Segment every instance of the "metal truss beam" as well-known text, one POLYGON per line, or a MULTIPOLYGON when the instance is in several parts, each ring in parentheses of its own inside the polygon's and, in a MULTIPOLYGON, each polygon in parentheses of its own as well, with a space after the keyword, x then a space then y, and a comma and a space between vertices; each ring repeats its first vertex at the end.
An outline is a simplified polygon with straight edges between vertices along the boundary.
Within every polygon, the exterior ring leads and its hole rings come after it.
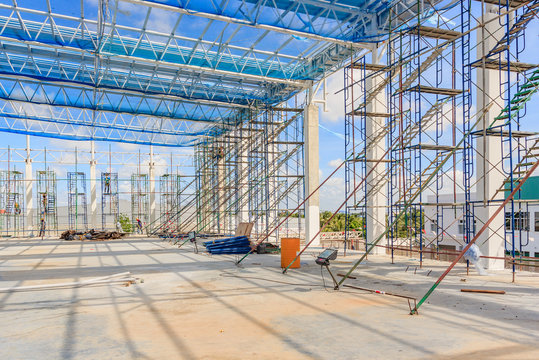
POLYGON ((214 124, 221 123, 225 125, 235 125, 243 121, 249 111, 248 106, 234 106, 217 102, 205 101, 186 101, 175 97, 144 95, 122 91, 115 91, 111 89, 103 91, 99 88, 53 82, 39 81, 25 77, 0 75, 0 99, 42 105, 58 106, 133 115, 166 118, 173 120, 180 120, 213 123, 214 124))
POLYGON ((373 0, 343 1, 321 0, 238 0, 220 1, 146 0, 110 0, 73 2, 70 7, 69 0, 49 0, 32 4, 32 8, 22 7, 14 0, 9 4, 0 4, 0 130, 83 140, 92 139, 175 146, 194 145, 200 139, 217 136, 253 116, 257 109, 282 103, 341 66, 346 61, 360 52, 369 52, 373 45, 361 42, 363 38, 376 41, 387 26, 387 15, 399 2, 395 0, 383 2, 373 0))
MULTIPOLYGON (((51 130, 44 132, 39 128, 35 129, 31 128, 26 128, 25 124, 15 123, 10 123, 8 128, 1 126, 1 131, 11 133, 61 139, 77 141, 99 141, 129 143, 143 145, 152 145, 176 147, 193 147, 205 139, 198 136, 174 136, 159 134, 151 138, 138 134, 133 134, 124 132, 115 136, 114 131, 108 131, 96 132, 92 135, 88 134, 79 134, 77 127, 72 127, 70 132, 60 132, 51 130)), ((8 121, 4 118, 0 117, 0 123, 8 121)))
POLYGON ((215 124, 209 124, 205 123, 143 116, 136 116, 114 113, 100 112, 82 109, 61 108, 45 105, 37 105, 29 103, 0 101, 0 115, 14 120, 27 120, 29 124, 40 122, 56 123, 66 125, 81 126, 90 128, 107 129, 132 132, 138 132, 150 135, 155 134, 159 134, 177 136, 193 136, 212 135, 223 131, 223 125, 219 123, 215 124))
MULTIPOLYGON (((196 71, 204 71, 220 75, 231 76, 248 79, 252 81, 287 84, 295 86, 303 86, 300 79, 294 80, 294 73, 288 63, 292 59, 298 62, 301 58, 290 56, 286 58, 277 53, 265 52, 264 59, 257 59, 257 53, 250 49, 244 49, 253 56, 244 56, 234 55, 232 50, 218 52, 205 50, 203 47, 193 48, 178 45, 179 42, 188 42, 196 45, 198 40, 183 37, 179 38, 174 35, 147 30, 142 31, 136 28, 114 24, 109 25, 110 30, 100 43, 98 34, 94 31, 67 27, 63 26, 45 27, 41 23, 27 20, 19 21, 2 15, 0 19, 0 38, 10 41, 22 43, 29 46, 47 46, 57 50, 84 51, 86 55, 98 53, 103 56, 117 57, 131 62, 134 61, 167 66, 179 66, 196 71), (170 38, 167 44, 147 39, 151 37, 170 38), (123 32, 140 32, 139 38, 120 35, 123 32)), ((52 16, 43 12, 27 9, 17 8, 17 11, 52 16)), ((263 54, 259 53, 258 58, 263 54)))
POLYGON ((138 91, 143 94, 164 95, 173 95, 188 100, 205 100, 233 104, 248 105, 254 101, 264 101, 277 102, 290 91, 285 85, 278 85, 261 82, 243 81, 232 76, 225 76, 203 72, 196 72, 173 65, 153 64, 144 64, 124 61, 114 58, 108 58, 100 61, 100 67, 96 74, 94 58, 82 54, 68 53, 46 48, 30 48, 21 45, 4 43, 0 45, 0 72, 5 74, 29 76, 39 80, 68 81, 86 85, 104 88, 138 91))
POLYGON ((212 137, 222 133, 223 129, 199 125, 195 126, 184 122, 173 123, 168 121, 142 119, 126 118, 119 116, 112 116, 101 113, 89 111, 83 111, 75 114, 65 109, 37 106, 32 107, 9 103, 2 103, 0 110, 0 131, 48 137, 77 140, 96 140, 133 143, 138 144, 150 144, 162 146, 192 146, 207 137, 212 137))

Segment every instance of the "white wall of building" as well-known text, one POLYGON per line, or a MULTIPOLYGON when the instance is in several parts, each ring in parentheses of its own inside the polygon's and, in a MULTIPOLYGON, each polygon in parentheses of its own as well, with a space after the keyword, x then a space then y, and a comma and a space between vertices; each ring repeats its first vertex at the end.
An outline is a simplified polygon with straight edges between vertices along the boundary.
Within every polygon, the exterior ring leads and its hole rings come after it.
MULTIPOLYGON (((532 257, 539 256, 539 203, 535 204, 531 203, 527 205, 523 204, 521 210, 522 214, 522 220, 516 218, 515 243, 515 250, 519 251, 521 241, 523 255, 532 257)), ((462 206, 458 206, 454 207, 447 205, 438 209, 443 212, 443 223, 441 224, 444 234, 438 244, 455 246, 457 250, 463 249, 466 241, 463 231, 463 210, 462 206)), ((436 238, 436 217, 437 207, 428 205, 424 207, 425 219, 425 235, 427 243, 436 238)), ((443 194, 438 197, 438 202, 446 204, 454 203, 454 199, 453 194, 443 194)), ((456 203, 464 203, 464 194, 457 194, 456 203)), ((429 196, 427 202, 431 204, 436 202, 436 197, 429 196)), ((510 236, 506 236, 508 242, 507 247, 508 251, 512 248, 510 236)), ((476 231, 480 231, 482 224, 476 221, 476 231)), ((476 200, 476 195, 472 193, 471 200, 476 200)), ((516 202, 515 207, 515 212, 518 212, 518 205, 516 202)), ((508 205, 505 211, 509 212, 510 209, 508 205)), ((436 245, 436 241, 432 244, 436 245)))

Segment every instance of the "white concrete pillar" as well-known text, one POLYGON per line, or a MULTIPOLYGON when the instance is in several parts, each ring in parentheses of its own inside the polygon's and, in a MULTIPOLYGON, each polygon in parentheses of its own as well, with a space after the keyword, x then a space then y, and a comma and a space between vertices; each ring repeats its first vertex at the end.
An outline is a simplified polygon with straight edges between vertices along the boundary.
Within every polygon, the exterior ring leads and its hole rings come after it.
MULTIPOLYGON (((248 192, 249 188, 249 168, 248 163, 249 147, 244 144, 237 145, 239 149, 237 158, 238 164, 240 182, 238 191, 240 200, 238 210, 239 211, 238 222, 249 222, 249 196, 248 192)), ((246 133, 245 137, 249 136, 248 131, 242 130, 246 133)), ((249 143, 246 140, 245 143, 249 143)))
MULTIPOLYGON (((319 185, 319 109, 317 105, 309 104, 304 108, 304 132, 305 142, 304 147, 305 157, 305 164, 304 168, 305 176, 305 196, 311 194, 319 185)), ((318 236, 313 240, 314 235, 320 230, 320 198, 319 191, 312 195, 306 204, 305 225, 305 242, 313 241, 312 246, 320 246, 320 237, 318 236)))
MULTIPOLYGON (((495 195, 497 189, 501 188, 505 177, 497 168, 502 160, 501 145, 501 138, 497 136, 487 136, 478 136, 477 145, 477 151, 485 157, 476 156, 476 164, 478 181, 477 186, 478 201, 487 201, 495 195)), ((504 81, 503 74, 500 80, 500 70, 484 70, 479 67, 477 71, 477 109, 481 109, 486 105, 493 104, 481 123, 477 126, 479 130, 489 126, 500 113, 503 106, 503 101, 500 97, 500 81, 504 81)), ((483 255, 497 257, 504 257, 504 212, 501 212, 492 222, 489 227, 476 242, 479 246, 483 255)), ((495 46, 497 42, 504 34, 504 28, 499 26, 498 19, 486 24, 484 31, 478 30, 477 35, 478 46, 477 54, 479 59, 495 46), (480 44, 483 38, 484 44, 480 44)), ((493 215, 498 205, 483 206, 479 204, 475 211, 478 218, 477 231, 493 215)), ((492 259, 484 259, 488 269, 504 269, 504 260, 492 259)), ((485 4, 487 11, 483 20, 487 21, 497 16, 497 6, 485 4)), ((504 192, 499 192, 494 199, 504 199, 504 192)))
MULTIPOLYGON (((366 167, 367 175, 372 169, 372 173, 367 178, 367 191, 370 195, 367 197, 366 236, 367 243, 372 243, 378 239, 384 232, 386 222, 385 218, 386 214, 385 207, 387 203, 387 178, 384 174, 385 170, 385 162, 376 163, 384 154, 386 150, 386 138, 378 136, 383 129, 386 118, 379 116, 366 117, 366 133, 368 149, 366 155, 367 162, 366 167), (377 187, 379 190, 370 194, 372 187, 377 187)), ((386 93, 384 89, 377 94, 371 103, 367 104, 366 109, 367 113, 387 113, 386 93)), ((381 73, 378 75, 369 77, 366 81, 367 90, 376 88, 380 83, 384 81, 385 73, 381 73)), ((380 64, 381 57, 379 50, 373 52, 373 64, 380 64)), ((370 252, 373 254, 385 254, 387 249, 380 247, 376 247, 370 252)), ((382 245, 386 244, 385 237, 377 244, 382 245)))
POLYGON ((226 174, 225 159, 226 155, 223 144, 222 144, 217 147, 220 155, 216 162, 217 180, 217 201, 218 209, 215 209, 217 212, 215 220, 216 221, 217 229, 214 229, 219 233, 227 233, 227 217, 226 210, 228 203, 227 198, 229 189, 225 188, 229 185, 231 186, 235 185, 230 182, 226 182, 231 180, 225 178, 226 174))
POLYGON ((95 148, 95 143, 92 139, 91 144, 91 148, 90 171, 90 228, 94 229, 98 229, 97 220, 97 191, 96 187, 97 187, 96 171, 95 148))
POLYGON ((30 145, 30 136, 26 134, 26 148, 25 171, 25 199, 26 223, 26 227, 29 231, 30 234, 35 230, 34 226, 35 222, 34 218, 33 197, 33 184, 32 163, 30 145))
POLYGON ((153 223, 156 218, 156 211, 155 176, 155 166, 153 156, 153 147, 154 146, 150 145, 149 164, 149 187, 150 192, 149 196, 150 202, 150 212, 149 223, 153 223))
MULTIPOLYGON (((278 145, 273 142, 279 140, 274 136, 274 132, 275 125, 268 125, 268 132, 270 135, 268 139, 269 143, 267 144, 268 154, 267 152, 268 160, 268 172, 269 178, 266 183, 268 188, 266 190, 268 193, 268 211, 264 219, 265 227, 266 225, 267 232, 271 232, 277 223, 277 215, 275 211, 280 206, 277 202, 278 195, 276 180, 277 180, 276 176, 279 172, 277 165, 282 158, 286 156, 286 154, 279 158, 278 151, 280 150, 278 145)), ((269 242, 277 242, 276 231, 268 239, 269 242)), ((274 123, 275 119, 272 117, 269 121, 270 123, 274 123)))

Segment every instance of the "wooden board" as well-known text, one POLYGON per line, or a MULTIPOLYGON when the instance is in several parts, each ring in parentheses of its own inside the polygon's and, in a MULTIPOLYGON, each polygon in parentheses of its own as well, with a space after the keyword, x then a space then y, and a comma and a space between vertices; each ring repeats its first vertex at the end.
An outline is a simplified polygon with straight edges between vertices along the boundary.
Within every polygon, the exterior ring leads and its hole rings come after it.
POLYGON ((240 222, 236 230, 235 236, 245 236, 249 237, 252 231, 252 229, 254 225, 254 223, 244 222, 241 223, 240 222))
POLYGON ((479 293, 498 294, 505 294, 505 291, 499 290, 492 290, 474 289, 461 289, 461 292, 479 293))

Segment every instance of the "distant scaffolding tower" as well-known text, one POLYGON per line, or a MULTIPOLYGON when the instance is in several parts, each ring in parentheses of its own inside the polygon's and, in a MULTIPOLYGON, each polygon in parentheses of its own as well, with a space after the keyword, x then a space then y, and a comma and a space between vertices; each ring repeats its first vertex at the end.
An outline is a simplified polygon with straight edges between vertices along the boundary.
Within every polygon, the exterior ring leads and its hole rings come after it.
POLYGON ((86 191, 86 178, 85 173, 79 172, 68 172, 68 207, 69 225, 71 230, 87 230, 87 214, 86 191))
POLYGON ((136 218, 141 220, 143 224, 148 224, 149 208, 149 179, 147 174, 137 174, 131 174, 131 199, 132 219, 132 223, 135 227, 137 223, 136 218))
POLYGON ((37 183, 37 202, 38 206, 37 219, 37 224, 39 224, 42 217, 44 218, 47 232, 58 230, 57 201, 57 183, 56 174, 52 171, 45 171, 37 171, 36 175, 37 183))
POLYGON ((102 229, 105 230, 108 226, 114 228, 117 221, 119 217, 119 205, 118 182, 118 173, 101 172, 101 183, 102 197, 101 201, 102 209, 102 229))
POLYGON ((18 235, 22 234, 24 227, 24 211, 23 207, 24 201, 24 189, 22 173, 18 171, 0 171, 0 228, 3 233, 13 235, 18 235))
POLYGON ((180 223, 180 218, 179 214, 180 208, 180 189, 181 175, 165 174, 160 177, 160 215, 165 225, 165 229, 176 230, 180 223))

